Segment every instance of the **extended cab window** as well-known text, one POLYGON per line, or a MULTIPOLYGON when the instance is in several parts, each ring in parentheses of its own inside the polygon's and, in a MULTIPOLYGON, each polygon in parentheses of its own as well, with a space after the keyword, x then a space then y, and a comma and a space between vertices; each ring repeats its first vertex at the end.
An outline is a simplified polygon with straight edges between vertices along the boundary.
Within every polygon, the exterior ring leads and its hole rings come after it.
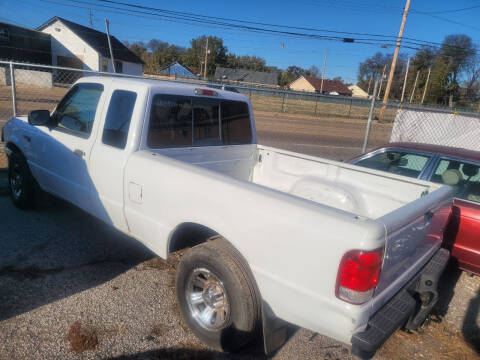
POLYGON ((133 111, 136 100, 137 94, 134 92, 122 90, 115 90, 112 95, 106 117, 102 138, 102 143, 122 149, 124 149, 127 141, 128 133, 133 111))
POLYGON ((153 98, 151 110, 149 128, 147 138, 147 144, 150 148, 177 147, 192 146, 192 111, 191 100, 189 97, 170 95, 157 94, 153 98))
POLYGON ((455 190, 455 196, 458 198, 476 202, 480 202, 480 165, 467 163, 457 160, 441 159, 438 164, 430 180, 437 183, 441 183, 452 186, 455 190))
POLYGON ((369 168, 388 172, 413 178, 417 178, 425 167, 430 157, 429 156, 409 153, 398 151, 386 151, 361 160, 355 163, 357 165, 369 168))
POLYGON ((57 128, 88 136, 91 132, 99 100, 103 90, 103 86, 100 84, 88 84, 79 84, 72 88, 70 91, 60 103, 55 111, 54 118, 57 124, 57 128))

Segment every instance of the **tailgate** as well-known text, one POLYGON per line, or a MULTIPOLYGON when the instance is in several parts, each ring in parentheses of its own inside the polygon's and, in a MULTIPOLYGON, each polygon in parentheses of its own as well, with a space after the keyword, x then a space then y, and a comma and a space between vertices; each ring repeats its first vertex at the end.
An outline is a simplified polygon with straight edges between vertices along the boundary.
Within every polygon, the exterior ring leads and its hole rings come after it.
POLYGON ((375 297, 379 295, 388 287, 390 292, 398 290, 420 270, 440 246, 443 239, 443 233, 449 219, 451 212, 453 189, 448 186, 444 186, 378 219, 383 223, 386 229, 386 240, 384 261, 379 280, 375 293, 375 297))

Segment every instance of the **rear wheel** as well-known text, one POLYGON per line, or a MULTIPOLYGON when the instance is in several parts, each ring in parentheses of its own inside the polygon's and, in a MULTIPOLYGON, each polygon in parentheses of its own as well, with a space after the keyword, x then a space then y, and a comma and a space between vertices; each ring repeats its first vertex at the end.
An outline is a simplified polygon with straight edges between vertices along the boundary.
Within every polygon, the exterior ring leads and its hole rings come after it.
POLYGON ((210 346, 231 352, 238 351, 253 343, 259 333, 260 323, 260 306, 253 282, 247 270, 239 253, 227 242, 221 238, 216 239, 194 247, 185 253, 179 265, 176 280, 176 286, 177 298, 183 318, 197 337, 210 346))
POLYGON ((26 160, 23 155, 17 152, 13 152, 9 157, 8 178, 11 198, 15 206, 22 209, 27 209, 32 207, 34 202, 35 186, 34 180, 29 168, 26 160))

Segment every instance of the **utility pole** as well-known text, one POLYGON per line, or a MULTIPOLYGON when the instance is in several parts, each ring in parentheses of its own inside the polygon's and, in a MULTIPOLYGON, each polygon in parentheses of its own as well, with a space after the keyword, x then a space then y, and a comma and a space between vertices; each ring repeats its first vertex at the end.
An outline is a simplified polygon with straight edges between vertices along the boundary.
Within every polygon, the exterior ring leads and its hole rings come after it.
POLYGON ((369 95, 371 85, 372 79, 374 77, 370 77, 370 78, 367 91, 367 95, 369 95))
POLYGON ((392 83, 396 65, 401 44, 405 25, 410 6, 411 0, 406 0, 406 3, 403 14, 402 21, 397 39, 396 46, 391 66, 388 80, 383 101, 383 105, 380 112, 379 119, 380 123, 382 121, 384 113, 388 103, 389 95, 392 83))
POLYGON ((424 101, 426 94, 429 81, 431 70, 431 66, 428 71, 428 73, 426 82, 422 98, 421 104, 425 103, 424 102, 424 101))
POLYGON ((113 72, 116 73, 116 71, 114 59, 111 43, 109 31, 109 23, 107 18, 105 18, 106 33, 107 35, 108 43, 111 57, 113 72))
POLYGON ((404 82, 402 90, 401 101, 401 103, 403 103, 404 97, 405 94, 407 81, 409 68, 410 62, 410 58, 409 56, 407 63, 405 75, 404 82))
POLYGON ((414 84, 411 95, 410 100, 410 102, 411 104, 414 96, 417 83, 420 71, 417 71, 417 72, 414 84))
POLYGON ((384 78, 385 78, 386 66, 388 65, 385 65, 383 70, 380 83, 378 91, 378 94, 375 94, 374 92, 374 96, 379 97, 380 97, 381 92, 384 78))
POLYGON ((207 78, 207 70, 208 52, 209 52, 208 47, 209 43, 209 39, 207 36, 206 41, 205 53, 204 70, 204 80, 208 79, 207 78))
POLYGON ((325 52, 323 66, 322 72, 321 85, 320 94, 324 93, 323 92, 323 86, 325 74, 326 63, 327 59, 327 49, 325 49, 325 52))
POLYGON ((93 29, 94 28, 93 23, 93 15, 91 9, 89 9, 89 19, 90 27, 93 29))

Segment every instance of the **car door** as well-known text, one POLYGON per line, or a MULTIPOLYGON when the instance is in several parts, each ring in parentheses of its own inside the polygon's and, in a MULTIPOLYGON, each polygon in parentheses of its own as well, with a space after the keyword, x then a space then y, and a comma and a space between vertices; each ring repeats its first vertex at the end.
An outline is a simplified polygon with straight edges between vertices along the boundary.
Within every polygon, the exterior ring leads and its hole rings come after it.
POLYGON ((92 200, 93 212, 97 217, 123 231, 128 232, 128 227, 124 214, 124 169, 130 154, 138 149, 140 133, 147 95, 147 88, 140 85, 129 84, 125 86, 116 83, 106 96, 106 100, 98 132, 98 138, 92 150, 90 161, 91 174, 95 187, 95 193, 92 200))
POLYGON ((475 273, 480 275, 480 163, 451 157, 439 157, 428 180, 437 183, 442 183, 451 186, 455 189, 455 198, 452 211, 452 218, 445 234, 445 244, 451 251, 452 256, 456 258, 461 268, 475 273))
POLYGON ((87 211, 92 212, 91 199, 94 186, 89 173, 89 162, 90 154, 95 138, 102 106, 104 85, 97 83, 79 83, 74 86, 61 101, 52 115, 52 119, 56 125, 50 129, 44 127, 40 128, 45 134, 39 147, 38 165, 42 169, 41 186, 46 190, 69 201, 87 211))

